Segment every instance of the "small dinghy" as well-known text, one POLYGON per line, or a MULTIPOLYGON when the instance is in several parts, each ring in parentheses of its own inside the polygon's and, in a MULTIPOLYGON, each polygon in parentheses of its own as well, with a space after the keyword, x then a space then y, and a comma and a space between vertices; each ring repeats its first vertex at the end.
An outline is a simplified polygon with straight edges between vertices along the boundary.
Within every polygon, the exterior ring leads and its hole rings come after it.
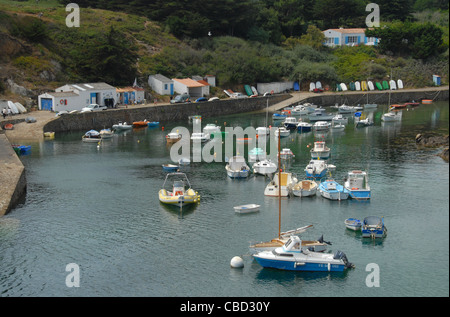
POLYGON ((235 206, 234 209, 236 213, 247 213, 259 211, 260 205, 256 204, 245 204, 247 205, 235 206))
POLYGON ((163 164, 162 166, 163 170, 171 172, 177 171, 179 168, 179 166, 178 165, 168 164, 163 164))
POLYGON ((350 218, 346 219, 344 223, 345 223, 346 228, 352 230, 357 231, 361 230, 362 224, 362 223, 359 219, 353 218, 350 218))

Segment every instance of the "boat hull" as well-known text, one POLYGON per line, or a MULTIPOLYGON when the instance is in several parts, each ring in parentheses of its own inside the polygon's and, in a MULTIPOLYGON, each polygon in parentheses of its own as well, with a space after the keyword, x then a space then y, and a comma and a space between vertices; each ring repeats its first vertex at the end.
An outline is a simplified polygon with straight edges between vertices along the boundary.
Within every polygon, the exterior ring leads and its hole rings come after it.
POLYGON ((265 253, 260 253, 253 255, 255 259, 262 267, 267 268, 271 268, 283 270, 296 271, 307 271, 330 272, 343 272, 345 268, 345 263, 340 264, 315 262, 310 262, 306 259, 298 259, 294 258, 288 260, 280 259, 276 256, 270 257, 270 255, 265 253))
POLYGON ((369 190, 356 190, 346 189, 350 192, 349 193, 350 198, 358 200, 369 200, 371 197, 371 191, 369 190))
POLYGON ((184 205, 196 203, 200 201, 200 196, 194 190, 190 189, 184 194, 186 195, 170 195, 168 191, 163 189, 159 191, 159 198, 160 202, 171 205, 185 206, 184 205))

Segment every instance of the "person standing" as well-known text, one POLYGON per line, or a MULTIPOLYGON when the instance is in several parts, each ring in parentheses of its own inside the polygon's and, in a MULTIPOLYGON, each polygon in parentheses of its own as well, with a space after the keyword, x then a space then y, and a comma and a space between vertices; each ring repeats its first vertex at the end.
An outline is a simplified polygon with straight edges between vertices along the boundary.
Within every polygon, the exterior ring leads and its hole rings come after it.
POLYGON ((5 119, 7 114, 7 112, 6 108, 3 108, 2 111, 3 119, 5 119))

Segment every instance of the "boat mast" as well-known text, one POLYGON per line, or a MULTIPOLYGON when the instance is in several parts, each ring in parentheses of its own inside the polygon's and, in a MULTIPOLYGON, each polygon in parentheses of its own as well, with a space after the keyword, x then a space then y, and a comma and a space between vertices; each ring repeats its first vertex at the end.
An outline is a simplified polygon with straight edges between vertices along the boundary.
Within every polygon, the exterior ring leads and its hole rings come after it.
POLYGON ((280 129, 278 126, 278 178, 279 198, 279 223, 278 234, 278 238, 281 239, 281 160, 280 151, 281 147, 280 142, 281 137, 280 136, 280 129))

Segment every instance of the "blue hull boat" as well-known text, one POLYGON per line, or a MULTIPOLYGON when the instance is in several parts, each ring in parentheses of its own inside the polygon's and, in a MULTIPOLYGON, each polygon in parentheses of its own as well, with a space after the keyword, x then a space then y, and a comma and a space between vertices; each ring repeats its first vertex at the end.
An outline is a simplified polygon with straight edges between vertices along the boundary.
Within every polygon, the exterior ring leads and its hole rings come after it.
POLYGON ((385 225, 384 224, 384 219, 376 216, 369 216, 364 219, 362 225, 361 230, 363 239, 364 238, 384 238, 387 234, 387 229, 385 225))
POLYGON ((354 170, 349 172, 346 180, 344 186, 349 192, 351 198, 358 200, 369 200, 371 197, 371 192, 370 187, 368 181, 368 175, 366 172, 358 170, 354 170))

